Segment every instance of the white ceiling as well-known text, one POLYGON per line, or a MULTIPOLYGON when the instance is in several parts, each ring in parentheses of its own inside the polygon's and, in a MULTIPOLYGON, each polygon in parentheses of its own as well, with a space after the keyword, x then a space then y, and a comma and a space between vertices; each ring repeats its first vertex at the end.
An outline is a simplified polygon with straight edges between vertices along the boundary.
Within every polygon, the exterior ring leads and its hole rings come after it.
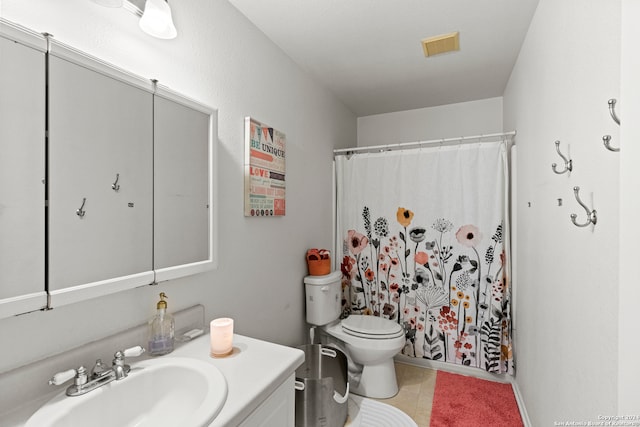
POLYGON ((413 109, 501 96, 507 82, 539 0, 228 0, 296 62, 329 88, 358 116, 413 109), (460 31, 460 51, 427 58, 423 54, 421 39, 455 31, 460 31))

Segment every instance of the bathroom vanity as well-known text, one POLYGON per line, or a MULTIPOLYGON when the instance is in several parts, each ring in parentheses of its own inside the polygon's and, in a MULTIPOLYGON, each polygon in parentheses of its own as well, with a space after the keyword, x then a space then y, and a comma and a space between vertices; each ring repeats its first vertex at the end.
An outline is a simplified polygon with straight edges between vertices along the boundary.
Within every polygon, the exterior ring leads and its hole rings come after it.
MULTIPOLYGON (((235 334, 233 353, 225 357, 214 358, 209 355, 210 340, 208 335, 204 335, 180 346, 172 353, 152 360, 173 358, 191 359, 215 366, 223 375, 226 381, 227 396, 221 409, 209 427, 293 427, 295 418, 295 396, 294 383, 295 369, 304 362, 304 354, 301 350, 271 343, 235 334)), ((40 396, 32 396, 33 401, 17 409, 0 406, 0 426, 5 427, 22 427, 37 410, 56 394, 63 393, 66 386, 56 387, 56 392, 40 396)), ((0 374, 0 389, 3 381, 11 381, 11 378, 4 378, 0 374)), ((128 362, 134 367, 137 359, 132 359, 128 362)), ((41 382, 46 383, 48 377, 42 377, 41 382)), ((76 399, 79 397, 65 397, 65 399, 76 399)), ((134 401, 127 404, 136 407, 134 401)), ((127 381, 130 377, 121 380, 127 381)))
POLYGON ((295 392, 294 387, 295 371, 304 361, 304 354, 301 350, 274 344, 234 334, 234 349, 231 355, 220 358, 212 358, 209 354, 209 336, 201 337, 173 352, 173 356, 191 357, 207 361, 217 367, 226 378, 228 389, 227 399, 221 411, 210 427, 229 427, 233 426, 250 427, 293 427, 295 412, 295 392))

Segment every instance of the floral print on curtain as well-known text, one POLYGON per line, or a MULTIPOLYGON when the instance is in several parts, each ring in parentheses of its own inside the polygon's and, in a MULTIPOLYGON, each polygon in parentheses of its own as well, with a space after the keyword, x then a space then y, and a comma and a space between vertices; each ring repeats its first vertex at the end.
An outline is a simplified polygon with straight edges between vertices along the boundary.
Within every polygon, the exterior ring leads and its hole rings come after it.
MULTIPOLYGON (((440 207, 431 200, 438 199, 430 193, 426 196, 397 177, 393 185, 386 187, 387 170, 381 171, 377 162, 361 168, 344 169, 344 194, 339 195, 348 207, 339 216, 342 251, 340 266, 343 277, 343 316, 353 313, 379 316, 399 323, 404 328, 406 340, 402 353, 408 356, 480 368, 493 373, 514 373, 511 334, 511 292, 508 274, 507 243, 505 239, 504 210, 498 207, 505 206, 499 186, 491 196, 479 195, 476 200, 496 199, 492 213, 483 208, 464 205, 464 215, 457 214, 460 208, 440 207), (416 209, 412 206, 387 206, 391 203, 412 198, 424 209, 416 209), (396 195, 392 188, 411 188, 410 194, 396 195), (378 203, 366 203, 369 198, 378 203), (380 188, 368 181, 376 181, 380 188)), ((482 171, 450 188, 462 188, 463 184, 472 191, 486 191, 486 183, 477 185, 477 176, 493 174, 482 171)), ((436 170, 436 163, 428 163, 428 169, 412 157, 414 169, 436 170)), ((388 171, 400 170, 392 158, 388 171)), ((424 178, 411 175, 407 182, 419 182, 424 178)), ((475 161, 475 165, 489 165, 484 161, 475 161)), ((447 187, 446 196, 452 199, 451 190, 447 187)), ((502 176, 486 182, 498 183, 502 176)), ((501 162, 497 161, 490 166, 496 169, 501 162)))
POLYGON ((383 216, 372 221, 370 209, 365 206, 362 212, 363 230, 349 230, 345 245, 345 254, 341 263, 341 270, 347 286, 349 298, 343 300, 345 311, 379 316, 396 321, 404 327, 407 341, 403 351, 406 355, 482 368, 490 372, 511 372, 513 363, 509 333, 510 327, 510 293, 504 268, 505 256, 503 249, 503 225, 499 224, 490 233, 488 245, 479 253, 480 244, 485 238, 484 233, 472 224, 457 226, 445 218, 438 218, 428 227, 412 223, 413 213, 410 209, 399 207, 395 216, 395 224, 383 216))

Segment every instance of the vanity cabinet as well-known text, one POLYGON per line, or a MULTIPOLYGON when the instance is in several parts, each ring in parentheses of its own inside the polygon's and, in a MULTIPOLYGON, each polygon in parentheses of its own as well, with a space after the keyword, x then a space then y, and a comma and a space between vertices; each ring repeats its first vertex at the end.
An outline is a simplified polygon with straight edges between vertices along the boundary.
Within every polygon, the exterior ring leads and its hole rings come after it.
POLYGON ((152 226, 153 208, 153 96, 151 83, 101 63, 65 46, 52 43, 49 56, 48 77, 49 130, 48 139, 49 189, 48 200, 48 269, 50 304, 54 307, 150 283, 154 280, 152 254, 153 230, 152 226))
POLYGON ((44 277, 45 263, 45 113, 45 72, 46 40, 40 35, 0 22, 0 223, 0 318, 46 307, 47 300, 44 277))

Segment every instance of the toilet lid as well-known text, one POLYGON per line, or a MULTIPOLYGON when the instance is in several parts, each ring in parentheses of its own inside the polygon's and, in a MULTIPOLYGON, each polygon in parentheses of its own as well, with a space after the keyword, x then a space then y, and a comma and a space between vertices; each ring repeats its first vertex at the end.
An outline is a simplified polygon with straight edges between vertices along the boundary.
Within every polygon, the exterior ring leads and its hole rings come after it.
POLYGON ((404 330, 400 325, 393 321, 376 316, 366 315, 352 315, 342 320, 341 324, 344 332, 350 335, 364 338, 377 339, 387 339, 396 338, 404 335, 404 330))

